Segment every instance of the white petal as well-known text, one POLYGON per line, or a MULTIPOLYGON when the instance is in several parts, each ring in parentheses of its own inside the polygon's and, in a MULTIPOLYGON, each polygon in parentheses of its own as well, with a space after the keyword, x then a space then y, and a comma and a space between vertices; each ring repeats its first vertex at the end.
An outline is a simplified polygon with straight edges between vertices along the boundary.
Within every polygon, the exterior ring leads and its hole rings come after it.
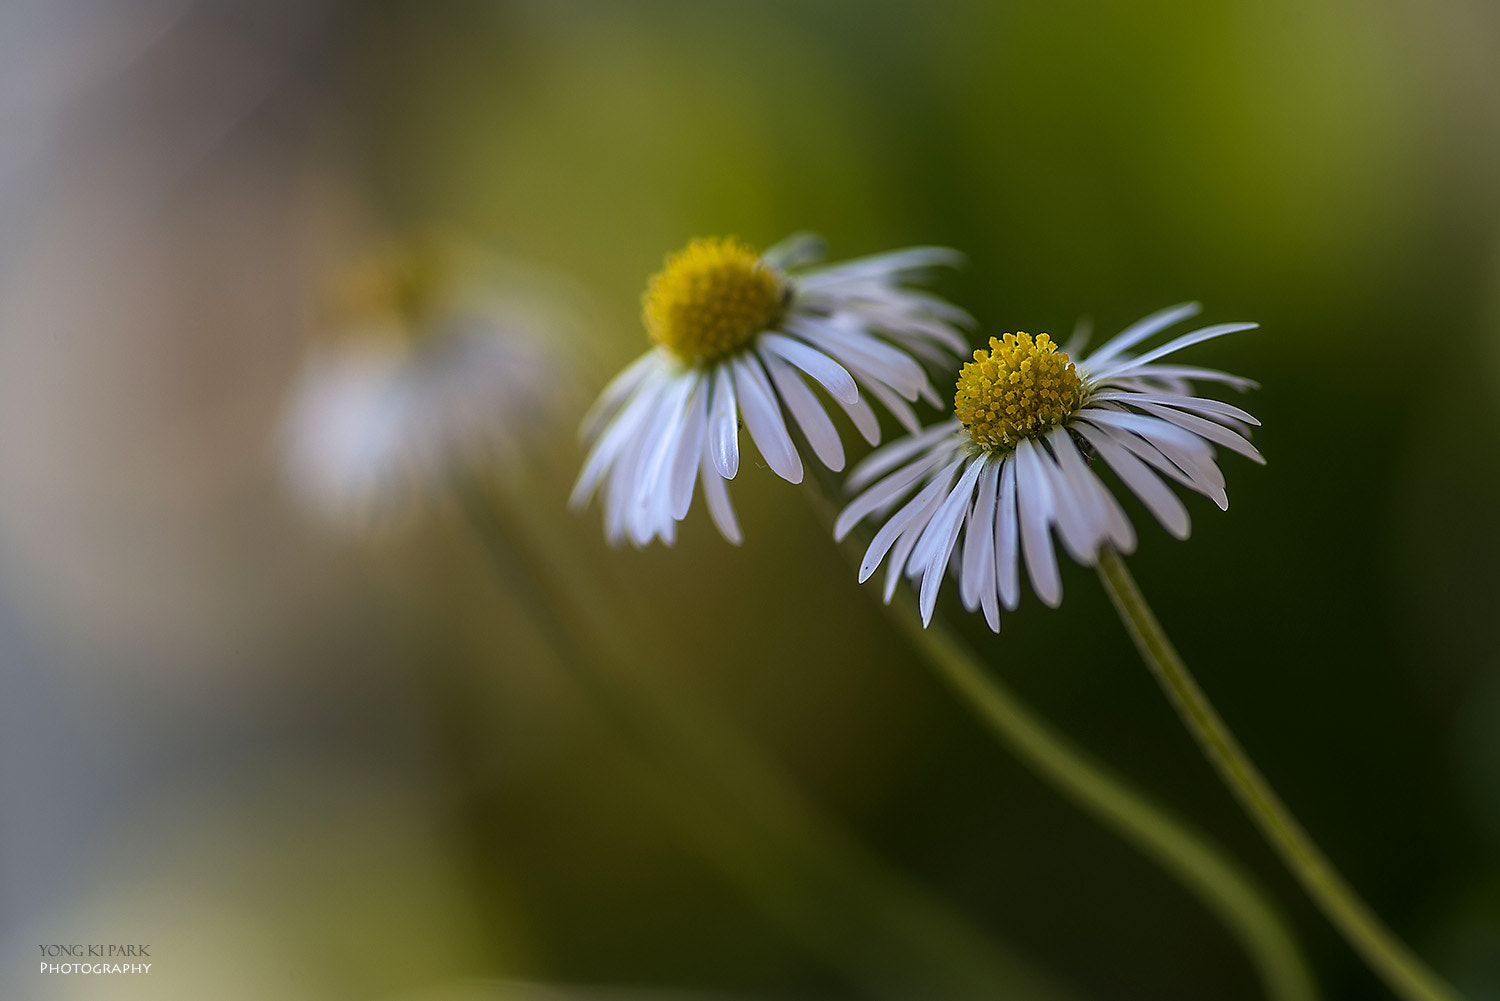
POLYGON ((815 287, 874 279, 883 282, 890 283, 910 277, 915 273, 938 265, 956 267, 964 263, 966 257, 957 251, 941 247, 912 247, 851 260, 805 272, 799 276, 799 283, 815 287))
MULTIPOLYGON (((1150 465, 1185 486, 1207 497, 1223 510, 1227 510, 1228 499, 1222 474, 1211 458, 1203 460, 1178 450, 1164 452, 1160 445, 1128 431, 1117 429, 1105 429, 1113 439, 1150 465)), ((1093 416, 1090 410, 1081 416, 1093 416)))
POLYGON ((1158 405, 1142 403, 1137 405, 1143 410, 1217 444, 1222 445, 1260 464, 1265 464, 1266 460, 1251 443, 1238 433, 1206 419, 1158 405))
POLYGON ((818 457, 830 470, 839 471, 843 469, 845 456, 841 440, 835 427, 821 404, 794 369, 770 351, 762 350, 762 359, 777 391, 818 457))
POLYGON ((711 447, 705 442, 699 473, 711 518, 723 537, 732 544, 741 545, 743 537, 730 501, 725 481, 718 472, 717 463, 711 453, 711 447))
POLYGON ((950 323, 972 326, 974 321, 963 311, 934 299, 920 299, 908 290, 884 290, 871 298, 832 295, 823 307, 835 310, 854 320, 864 329, 883 333, 900 343, 903 350, 912 350, 920 344, 937 350, 939 359, 946 365, 954 355, 962 356, 968 352, 967 340, 950 323))
POLYGON ((1257 328, 1258 323, 1228 323, 1201 328, 1177 338, 1138 357, 1100 367, 1090 364, 1087 368, 1087 377, 1096 382, 1126 374, 1140 367, 1198 343, 1229 334, 1257 328))
POLYGON ((653 507, 660 498, 670 506, 669 474, 686 425, 685 414, 687 406, 701 379, 698 373, 691 371, 672 381, 662 397, 652 432, 654 444, 647 452, 642 474, 636 481, 632 503, 638 507, 653 507))
POLYGON ((1190 461, 1211 462, 1213 458, 1212 445, 1202 438, 1172 423, 1150 415, 1096 407, 1090 405, 1083 408, 1077 416, 1097 424, 1138 434, 1153 442, 1168 456, 1176 461, 1179 454, 1190 457, 1190 461))
POLYGON ((1126 391, 1104 391, 1091 394, 1090 401, 1113 401, 1135 406, 1141 403, 1152 403, 1197 413, 1225 416, 1258 427, 1261 422, 1244 410, 1222 401, 1188 395, 1167 394, 1126 391))
POLYGON ((861 398, 851 405, 840 401, 842 407, 864 439, 871 445, 878 445, 881 438, 879 423, 878 419, 873 409, 865 399, 861 398))
POLYGON ((1074 359, 1080 359, 1081 353, 1089 341, 1092 331, 1092 320, 1087 317, 1080 317, 1076 323, 1073 333, 1061 349, 1063 353, 1074 359))
POLYGON ((1067 430, 1059 428, 1048 437, 1060 467, 1077 496, 1087 499, 1094 530, 1100 534, 1096 544, 1107 538, 1120 552, 1128 553, 1134 550, 1137 537, 1125 513, 1113 496, 1089 467, 1072 436, 1067 430))
POLYGON ((963 522, 970 509, 974 483, 983 466, 982 462, 974 460, 947 502, 948 511, 941 511, 934 518, 934 523, 941 523, 941 535, 934 534, 936 545, 928 556, 923 570, 919 596, 919 609, 924 627, 930 624, 941 583, 945 576, 963 522))
POLYGON ((762 260, 783 273, 793 269, 804 267, 821 260, 826 252, 826 245, 822 238, 814 233, 804 231, 793 234, 765 251, 761 255, 762 260))
POLYGON ((708 402, 710 379, 706 376, 700 378, 685 411, 683 433, 669 475, 669 498, 671 519, 679 520, 685 518, 691 505, 697 469, 704 451, 708 425, 708 402))
POLYGON ((916 600, 916 607, 921 614, 923 626, 932 623, 933 611, 938 605, 938 591, 947 572, 962 526, 974 496, 974 486, 984 469, 984 459, 969 459, 968 467, 922 533, 907 565, 907 573, 915 567, 921 581, 916 600))
POLYGON ((1000 462, 992 457, 985 457, 974 506, 968 517, 962 554, 962 573, 960 579, 960 595, 965 607, 971 612, 976 608, 986 581, 993 582, 994 566, 993 552, 996 499, 1000 469, 1000 462))
MULTIPOLYGON (((1210 498, 1222 509, 1227 510, 1228 501, 1224 477, 1215 460, 1212 446, 1198 438, 1199 448, 1185 448, 1177 441, 1159 433, 1157 429, 1149 428, 1135 434, 1113 428, 1110 434, 1153 467, 1164 468, 1152 458, 1151 453, 1155 452, 1165 459, 1170 467, 1162 469, 1176 480, 1179 473, 1188 479, 1186 486, 1210 498)), ((1161 428, 1171 427, 1174 432, 1182 430, 1162 421, 1161 428)))
POLYGON ((1020 597, 1019 578, 1019 533, 1016 479, 1017 461, 1014 453, 1004 458, 997 496, 995 528, 995 554, 997 587, 1001 601, 1005 608, 1013 610, 1018 606, 1020 597))
POLYGON ((713 394, 710 403, 708 444, 715 467, 724 479, 732 479, 736 476, 739 465, 738 426, 739 415, 732 376, 728 366, 720 365, 715 369, 713 394))
POLYGON ((611 466, 605 485, 604 505, 606 539, 613 547, 625 543, 631 525, 632 501, 635 494, 635 486, 643 470, 646 457, 656 440, 657 426, 655 422, 661 400, 670 384, 670 379, 652 394, 652 406, 626 442, 618 457, 611 466))
POLYGON ((1259 388, 1259 384, 1253 380, 1211 369, 1182 365, 1153 365, 1149 364, 1134 369, 1131 376, 1166 379, 1182 379, 1196 381, 1223 383, 1243 392, 1259 388))
POLYGON ((656 369, 606 427, 591 449, 570 497, 570 505, 575 511, 586 505, 602 478, 618 461, 623 453, 628 450, 645 420, 655 411, 659 396, 667 380, 664 370, 656 369))
POLYGON ((1030 439, 1022 439, 1016 450, 1017 468, 1016 481, 1022 553, 1034 592, 1047 606, 1056 607, 1061 603, 1062 589, 1056 558, 1049 536, 1049 524, 1053 519, 1053 499, 1051 495, 1050 480, 1030 439))
POLYGON ((958 482, 946 497, 912 553, 912 564, 920 568, 934 563, 939 575, 948 562, 953 546, 953 541, 946 541, 950 534, 955 536, 972 499, 975 486, 983 467, 983 461, 973 458, 966 458, 967 463, 958 482))
POLYGON ((908 564, 910 554, 927 524, 935 514, 936 508, 935 504, 922 510, 918 515, 905 529, 891 551, 883 591, 883 601, 889 605, 908 564))
POLYGON ((604 389, 584 417, 580 426, 580 437, 586 441, 592 441, 603 425, 644 381, 664 363, 659 351, 653 349, 638 358, 617 375, 604 389))
POLYGON ((1194 301, 1169 307, 1149 315, 1131 325, 1111 339, 1085 361, 1091 366, 1101 366, 1138 343, 1182 320, 1198 314, 1202 306, 1194 301))
POLYGON ((859 399, 859 392, 853 376, 842 366, 820 350, 806 343, 772 331, 760 335, 759 342, 763 350, 768 350, 806 373, 821 384, 834 399, 842 403, 853 404, 859 399))
POLYGON ((853 500, 839 515, 834 525, 834 539, 840 542, 860 520, 889 503, 910 489, 935 467, 948 459, 950 453, 942 450, 933 453, 925 454, 883 479, 853 500))
MULTIPOLYGON (((1063 545, 1075 561, 1086 566, 1093 564, 1095 553, 1102 531, 1102 518, 1096 519, 1091 496, 1078 490, 1039 439, 1033 444, 1038 466, 1047 475, 1052 501, 1052 512, 1063 545)), ((1066 436, 1065 429, 1058 429, 1066 436)))
MULTIPOLYGON (((921 491, 891 517, 876 534, 867 548, 860 567, 858 580, 862 583, 870 577, 901 534, 909 526, 921 519, 920 523, 924 525, 937 509, 940 497, 947 490, 964 459, 960 457, 953 460, 921 491)), ((895 566, 896 571, 900 573, 900 566, 895 566)))
POLYGON ((800 483, 804 472, 801 460, 784 424, 776 397, 757 359, 753 356, 741 356, 731 361, 738 400, 745 422, 753 440, 771 469, 788 482, 800 483))
MULTIPOLYGON (((705 374, 692 370, 681 378, 681 384, 688 389, 680 404, 674 399, 662 407, 662 420, 669 422, 663 434, 663 442, 657 453, 651 456, 642 483, 638 484, 634 502, 638 505, 636 517, 640 519, 637 534, 644 535, 648 542, 653 535, 659 535, 666 545, 671 545, 675 535, 675 503, 673 474, 679 454, 685 446, 684 436, 689 427, 688 408, 695 405, 700 389, 708 381, 705 374)), ((690 456, 696 457, 696 450, 690 456)))
POLYGON ((857 367, 855 371, 863 377, 868 392, 888 410, 909 433, 914 434, 921 432, 921 422, 910 405, 885 384, 865 376, 857 367))
POLYGON ((884 342, 842 317, 826 318, 792 314, 785 322, 787 330, 805 339, 850 369, 863 370, 875 379, 892 387, 908 400, 915 401, 927 379, 919 363, 904 352, 884 342))
POLYGON ((1095 448, 1101 457, 1133 493, 1141 500, 1168 532, 1181 540, 1190 535, 1191 525, 1189 515, 1179 499, 1149 468, 1104 431, 1081 421, 1077 426, 1078 430, 1095 448))
POLYGON ((919 453, 927 450, 943 439, 954 434, 961 429, 961 425, 956 419, 936 425, 919 433, 899 439, 869 455, 852 469, 845 483, 845 488, 850 491, 856 491, 919 453))

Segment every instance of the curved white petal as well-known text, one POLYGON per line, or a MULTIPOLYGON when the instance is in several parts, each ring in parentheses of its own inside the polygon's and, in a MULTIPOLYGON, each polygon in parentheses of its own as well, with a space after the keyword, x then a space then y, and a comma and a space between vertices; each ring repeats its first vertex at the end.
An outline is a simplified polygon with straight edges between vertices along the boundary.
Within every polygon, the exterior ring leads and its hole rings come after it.
POLYGON ((735 357, 730 363, 734 373, 735 388, 742 414, 753 441, 772 470, 788 482, 801 483, 804 472, 801 460, 785 426, 776 397, 758 361, 752 356, 735 357))
MULTIPOLYGON (((892 516, 878 531, 867 548, 860 567, 858 580, 862 583, 872 575, 904 530, 924 515, 929 519, 936 510, 941 497, 953 481, 953 477, 963 462, 963 456, 953 460, 930 481, 928 485, 892 516)), ((901 567, 893 561, 893 569, 899 574, 901 567)))
POLYGON ((1037 449, 1030 439, 1022 439, 1016 450, 1016 483, 1022 553, 1033 589, 1041 601, 1055 608, 1061 603, 1062 589, 1056 557, 1050 540, 1049 525, 1054 519, 1054 503, 1050 481, 1037 449))
POLYGON ((709 430, 708 437, 709 451, 718 472, 723 479, 733 479, 737 474, 739 463, 738 424, 739 416, 733 377, 728 366, 720 365, 714 371, 713 393, 710 403, 709 430))
POLYGON ((1020 597, 1019 578, 1019 518, 1017 506, 1016 457, 1014 453, 1004 458, 998 490, 995 520, 995 553, 997 588, 1002 605, 1010 611, 1018 606, 1020 597))
POLYGON ((919 433, 899 439, 872 453, 853 468, 846 481, 846 489, 856 491, 903 463, 910 457, 927 450, 946 437, 955 436, 961 432, 962 426, 958 421, 952 420, 931 427, 919 433))
POLYGON ((733 545, 742 544, 743 537, 730 501, 724 479, 720 474, 710 447, 705 443, 699 470, 705 497, 712 520, 723 537, 733 545))
POLYGON ((983 467, 973 508, 968 515, 962 552, 962 571, 960 579, 960 598, 969 611, 975 610, 985 589, 993 590, 994 572, 993 548, 996 501, 1000 469, 998 460, 991 456, 986 456, 977 463, 983 467))
POLYGON ((778 393, 817 456, 830 470, 839 471, 843 469, 845 458, 842 442, 832 421, 817 398, 802 380, 796 370, 769 351, 762 351, 762 361, 778 393))
POLYGON ((919 457, 883 479, 857 497, 839 514, 834 526, 834 541, 841 541, 856 524, 865 517, 885 506, 909 490, 934 468, 949 458, 949 454, 941 451, 934 451, 919 457))
POLYGON ((1202 306, 1196 302, 1187 302, 1159 310, 1136 322, 1109 340, 1083 362, 1086 366, 1100 367, 1138 343, 1183 320, 1198 314, 1202 306))
POLYGON ((1152 513, 1167 531, 1179 539, 1185 539, 1190 535, 1191 523, 1187 511, 1175 494, 1140 460, 1116 441, 1108 432, 1081 421, 1077 426, 1079 431, 1094 447, 1105 462, 1152 513))
POLYGON ((835 400, 847 404, 857 403, 859 396, 858 388, 853 377, 844 367, 820 350, 802 341, 771 331, 762 334, 758 339, 762 350, 773 353, 801 370, 821 384, 835 400))
POLYGON ((585 441, 593 441, 606 420, 613 416, 629 397, 652 373, 660 368, 663 360, 660 351, 653 349, 640 356, 613 379, 586 413, 580 424, 580 438, 585 441))

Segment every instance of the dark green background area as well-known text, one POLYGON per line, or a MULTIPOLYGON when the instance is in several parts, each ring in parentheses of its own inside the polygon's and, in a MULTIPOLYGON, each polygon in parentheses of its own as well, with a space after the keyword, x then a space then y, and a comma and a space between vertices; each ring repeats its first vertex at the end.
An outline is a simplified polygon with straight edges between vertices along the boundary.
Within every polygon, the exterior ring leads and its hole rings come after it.
MULTIPOLYGON (((836 258, 918 243, 954 245, 971 263, 939 286, 992 333, 1021 329, 1065 335, 1083 314, 1103 336, 1172 301, 1201 299, 1208 322, 1255 319, 1263 329, 1198 347, 1185 360, 1253 376, 1265 469, 1228 455, 1229 513, 1192 497, 1193 539, 1177 544, 1132 506, 1143 540, 1132 564, 1161 618, 1244 743, 1343 870, 1409 942, 1476 997, 1500 996, 1500 678, 1494 620, 1500 586, 1500 65, 1495 11, 1481 2, 1271 3, 392 3, 351 7, 335 48, 338 134, 379 210, 396 226, 440 220, 512 256, 567 274, 591 291, 593 343, 574 371, 585 395, 643 348, 638 294, 664 254, 696 235, 735 233, 763 247, 798 228, 822 232, 836 258)), ((530 495, 589 547, 663 673, 732 717, 811 794, 881 852, 1088 997, 1250 999, 1259 992, 1235 945, 1193 900, 994 747, 881 620, 798 494, 751 464, 733 487, 748 541, 740 551, 723 544, 696 507, 675 549, 608 553, 597 542, 597 511, 567 522, 561 498, 581 454, 560 434, 530 495)), ((513 840, 496 847, 521 899, 540 977, 830 996, 844 989, 673 847, 583 752, 554 761, 509 792, 513 840)), ((1064 607, 1049 612, 1029 596, 995 639, 962 612, 950 587, 941 602, 1000 674, 1082 742, 1240 852, 1290 911, 1332 999, 1382 995, 1278 866, 1210 772, 1142 668, 1089 571, 1068 567, 1064 607)), ((496 720, 524 709, 497 696, 496 720)))

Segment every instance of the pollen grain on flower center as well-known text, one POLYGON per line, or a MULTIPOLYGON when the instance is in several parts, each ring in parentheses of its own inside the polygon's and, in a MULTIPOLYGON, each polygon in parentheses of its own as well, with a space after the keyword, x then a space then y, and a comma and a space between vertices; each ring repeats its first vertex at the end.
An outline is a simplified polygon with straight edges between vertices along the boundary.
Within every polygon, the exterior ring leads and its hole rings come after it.
POLYGON ((651 278, 643 300, 644 321, 652 339, 688 363, 716 360, 745 346, 759 333, 781 320, 787 289, 779 274, 762 260, 753 249, 736 238, 695 239, 683 250, 667 258, 665 269, 651 278))
POLYGON ((990 350, 975 350, 973 361, 963 365, 955 393, 955 413, 978 445, 990 449, 1013 448, 1021 439, 1040 435, 1070 417, 1083 403, 1083 384, 1067 354, 1058 350, 1048 334, 1040 334, 1034 339, 1024 331, 990 339, 990 350))

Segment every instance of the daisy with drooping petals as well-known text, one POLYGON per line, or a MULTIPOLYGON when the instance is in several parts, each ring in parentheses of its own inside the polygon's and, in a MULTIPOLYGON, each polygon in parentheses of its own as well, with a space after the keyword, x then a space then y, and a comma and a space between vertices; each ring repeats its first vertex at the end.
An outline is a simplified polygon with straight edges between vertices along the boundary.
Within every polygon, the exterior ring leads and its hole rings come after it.
POLYGON ((577 510, 602 488, 606 536, 612 544, 646 545, 657 538, 670 545, 701 480, 711 516, 723 536, 737 545, 742 537, 725 485, 740 468, 739 427, 741 419, 769 468, 789 482, 801 482, 804 467, 781 410, 785 406, 820 461, 835 471, 844 468, 844 448, 835 426, 805 378, 820 384, 872 445, 879 442, 878 420, 865 391, 914 433, 920 426, 910 404, 920 398, 940 405, 920 360, 946 364, 967 349, 957 327, 970 323, 967 313, 932 295, 907 286, 933 266, 959 264, 962 256, 945 248, 917 247, 816 268, 805 267, 822 256, 817 239, 799 235, 760 255, 736 238, 696 240, 667 259, 665 269, 652 278, 644 297, 644 322, 655 346, 610 383, 583 422, 583 435, 592 446, 571 497, 577 510))
POLYGON ((1224 478, 1216 463, 1215 445, 1264 463, 1245 435, 1258 420, 1237 406, 1193 395, 1192 382, 1218 382, 1243 390, 1255 384, 1221 372, 1162 361, 1189 345, 1258 326, 1248 322, 1201 327, 1142 354, 1130 353, 1139 343, 1200 311, 1198 304, 1183 304, 1143 318, 1076 364, 1046 336, 1017 333, 994 339, 962 368, 955 397, 955 419, 897 441, 871 455, 852 472, 847 487, 864 491, 842 511, 834 530, 840 540, 867 515, 885 518, 861 561, 859 580, 865 582, 888 556, 885 598, 889 601, 902 574, 919 583, 919 607, 924 623, 930 622, 941 581, 952 566, 966 608, 981 608, 991 629, 999 631, 999 608, 1014 609, 1019 602, 1021 563, 1038 598, 1053 608, 1062 600, 1061 582, 1051 534, 1054 528, 1066 552, 1081 565, 1094 565, 1101 546, 1132 552, 1136 534, 1122 508, 1090 466, 1091 456, 1102 460, 1173 536, 1186 539, 1190 531, 1189 513, 1165 482, 1171 479, 1227 508, 1224 478))
POLYGON ((284 416, 280 442, 283 472, 295 497, 334 525, 361 530, 398 520, 424 497, 446 489, 457 472, 511 456, 526 430, 556 415, 555 390, 561 384, 559 359, 543 334, 556 326, 555 310, 534 292, 535 276, 525 276, 528 292, 496 291, 520 281, 478 249, 435 235, 393 241, 344 269, 333 282, 319 324, 319 336, 308 349, 284 416))

